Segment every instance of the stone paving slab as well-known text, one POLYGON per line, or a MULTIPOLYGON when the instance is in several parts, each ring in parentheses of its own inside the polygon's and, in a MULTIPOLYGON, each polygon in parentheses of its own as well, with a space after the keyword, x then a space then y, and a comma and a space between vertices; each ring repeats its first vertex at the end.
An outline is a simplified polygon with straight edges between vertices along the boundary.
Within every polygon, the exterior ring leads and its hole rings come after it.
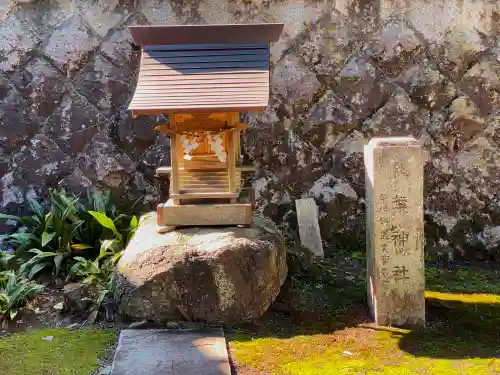
POLYGON ((111 375, 231 375, 231 372, 223 329, 207 329, 197 330, 165 330, 161 329, 143 330, 123 330, 120 334, 119 341, 112 368, 111 375))

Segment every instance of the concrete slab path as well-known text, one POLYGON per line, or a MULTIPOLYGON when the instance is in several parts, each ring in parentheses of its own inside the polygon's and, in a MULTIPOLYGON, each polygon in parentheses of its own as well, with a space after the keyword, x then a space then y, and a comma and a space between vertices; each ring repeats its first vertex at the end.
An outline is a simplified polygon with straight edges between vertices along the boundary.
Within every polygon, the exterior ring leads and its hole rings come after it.
POLYGON ((198 330, 166 330, 162 329, 142 330, 125 330, 121 331, 118 345, 110 375, 230 375, 231 373, 226 344, 223 329, 207 329, 198 330))

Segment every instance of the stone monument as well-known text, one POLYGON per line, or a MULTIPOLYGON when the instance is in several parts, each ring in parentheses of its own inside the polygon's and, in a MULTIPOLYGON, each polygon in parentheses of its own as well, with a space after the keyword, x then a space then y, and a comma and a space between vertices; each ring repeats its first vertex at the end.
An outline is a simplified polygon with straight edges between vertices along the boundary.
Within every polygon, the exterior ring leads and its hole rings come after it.
POLYGON ((424 231, 423 210, 423 158, 421 146, 413 137, 400 138, 374 138, 364 148, 366 199, 367 236, 367 275, 369 304, 376 323, 380 325, 417 327, 425 325, 425 305, 424 290, 425 286, 423 240, 424 231))
POLYGON ((296 205, 297 217, 301 245, 311 251, 314 255, 322 258, 324 257, 324 253, 318 219, 318 208, 313 198, 306 198, 302 199, 295 200, 296 205))

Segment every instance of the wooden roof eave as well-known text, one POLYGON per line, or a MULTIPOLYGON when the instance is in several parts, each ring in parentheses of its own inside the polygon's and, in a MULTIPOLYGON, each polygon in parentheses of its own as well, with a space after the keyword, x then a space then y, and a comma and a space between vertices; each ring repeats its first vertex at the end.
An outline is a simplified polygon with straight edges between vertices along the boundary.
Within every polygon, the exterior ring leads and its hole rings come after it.
POLYGON ((141 109, 131 109, 131 113, 134 118, 140 116, 151 116, 168 114, 195 113, 213 113, 220 112, 218 113, 227 112, 259 112, 264 110, 267 105, 261 106, 252 106, 244 107, 246 106, 234 107, 208 107, 200 108, 202 107, 191 108, 187 107, 171 108, 163 108, 141 109))
POLYGON ((269 67, 269 43, 278 39, 283 24, 255 24, 253 25, 211 25, 189 26, 132 26, 130 29, 135 41, 143 47, 140 70, 135 92, 129 107, 134 117, 141 115, 154 115, 178 113, 262 111, 268 105, 270 76, 269 67))
POLYGON ((277 41, 283 28, 283 24, 279 23, 260 23, 256 24, 223 24, 201 25, 142 25, 128 26, 135 43, 141 46, 166 45, 199 44, 253 43, 269 43, 277 41))

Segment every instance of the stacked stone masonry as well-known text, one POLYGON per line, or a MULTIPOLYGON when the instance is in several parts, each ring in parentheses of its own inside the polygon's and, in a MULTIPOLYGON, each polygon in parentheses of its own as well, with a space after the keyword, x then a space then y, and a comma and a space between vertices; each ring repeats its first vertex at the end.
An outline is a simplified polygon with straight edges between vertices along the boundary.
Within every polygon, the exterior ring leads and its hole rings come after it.
POLYGON ((251 127, 242 140, 246 158, 259 166, 254 182, 259 209, 276 221, 296 231, 295 199, 314 197, 319 207, 321 232, 331 251, 336 248, 364 249, 364 192, 363 147, 371 137, 411 135, 421 141, 425 150, 425 209, 426 251, 485 258, 500 254, 500 129, 499 124, 500 70, 500 5, 494 0, 414 0, 329 0, 325 1, 187 0, 46 0, 20 1, 0 0, 0 211, 22 212, 25 195, 42 196, 48 189, 59 185, 80 193, 92 188, 109 192, 126 203, 141 199, 150 207, 156 203, 159 193, 154 177, 155 166, 169 164, 168 138, 154 133, 152 125, 166 121, 160 117, 132 119, 126 109, 134 88, 140 52, 132 45, 126 26, 134 24, 163 24, 282 22, 286 25, 280 41, 272 46, 272 92, 270 104, 264 113, 245 115, 251 127))

